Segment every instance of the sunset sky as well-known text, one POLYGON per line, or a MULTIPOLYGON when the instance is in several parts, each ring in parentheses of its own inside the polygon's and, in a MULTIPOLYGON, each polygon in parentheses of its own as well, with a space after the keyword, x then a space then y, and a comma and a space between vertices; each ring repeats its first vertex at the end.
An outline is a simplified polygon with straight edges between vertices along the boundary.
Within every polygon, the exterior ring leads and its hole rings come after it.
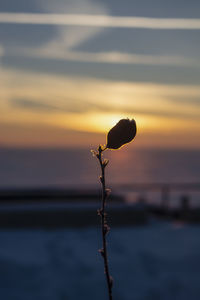
POLYGON ((187 1, 179 0, 102 1, 86 0, 2 0, 0 6, 0 146, 13 147, 88 147, 105 142, 105 133, 121 118, 135 118, 138 125, 137 147, 200 148, 200 2, 196 0, 187 1))

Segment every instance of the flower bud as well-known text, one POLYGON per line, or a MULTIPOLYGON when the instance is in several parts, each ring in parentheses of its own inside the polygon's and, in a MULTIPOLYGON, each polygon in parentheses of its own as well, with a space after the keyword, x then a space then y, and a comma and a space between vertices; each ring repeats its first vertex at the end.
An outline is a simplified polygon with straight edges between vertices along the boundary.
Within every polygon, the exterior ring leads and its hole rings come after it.
POLYGON ((108 132, 107 139, 107 143, 106 148, 111 149, 118 149, 125 144, 130 142, 133 140, 136 135, 137 129, 136 127, 136 123, 134 119, 131 120, 127 119, 122 119, 108 132))

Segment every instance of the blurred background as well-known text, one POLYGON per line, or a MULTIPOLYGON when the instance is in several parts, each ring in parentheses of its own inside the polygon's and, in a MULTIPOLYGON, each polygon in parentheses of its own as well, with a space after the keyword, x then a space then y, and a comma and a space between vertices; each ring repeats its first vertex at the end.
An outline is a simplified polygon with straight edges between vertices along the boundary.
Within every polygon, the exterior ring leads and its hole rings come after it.
POLYGON ((100 204, 100 186, 98 178, 100 171, 97 161, 90 151, 105 143, 107 131, 122 118, 135 118, 139 132, 133 142, 117 151, 106 151, 104 156, 110 160, 107 170, 107 184, 112 190, 108 207, 111 230, 108 241, 111 270, 115 280, 114 299, 168 299, 199 300, 200 250, 199 232, 200 212, 200 161, 199 157, 200 143, 200 3, 196 0, 187 1, 183 0, 139 0, 110 1, 98 0, 0 0, 0 227, 0 291, 4 300, 45 299, 63 300, 106 299, 106 288, 101 259, 97 251, 101 246, 99 222, 96 212, 100 204))

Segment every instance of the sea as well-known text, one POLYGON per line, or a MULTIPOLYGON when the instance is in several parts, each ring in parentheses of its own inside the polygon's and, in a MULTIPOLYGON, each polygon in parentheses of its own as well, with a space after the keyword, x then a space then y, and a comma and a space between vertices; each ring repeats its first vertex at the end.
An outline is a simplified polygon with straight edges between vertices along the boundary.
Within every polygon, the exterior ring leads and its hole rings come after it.
MULTIPOLYGON (((103 262, 98 250, 102 247, 100 228, 94 227, 84 228, 64 228, 49 230, 40 228, 34 229, 0 228, 0 292, 2 300, 66 300, 107 299, 107 293, 103 262)), ((112 227, 107 239, 110 272, 114 280, 113 291, 113 298, 117 300, 148 300, 152 299, 159 300, 198 300, 200 292, 199 278, 200 272, 200 225, 189 224, 182 222, 161 220, 150 218, 147 226, 112 227)), ((100 188, 99 180, 100 170, 97 159, 91 154, 90 149, 2 149, 0 151, 0 189, 50 188, 69 188, 77 189, 100 188)), ((119 194, 125 184, 130 186, 137 183, 154 183, 167 184, 200 182, 200 160, 198 151, 148 149, 127 149, 125 147, 118 151, 105 151, 105 158, 109 158, 109 163, 106 169, 106 185, 119 194)), ((142 191, 135 193, 128 190, 124 193, 128 202, 134 202, 141 196, 151 202, 159 202, 159 192, 142 191)), ((170 191, 171 204, 177 203, 182 194, 187 191, 170 191)), ((193 202, 200 203, 200 192, 188 190, 188 195, 193 202)))
MULTIPOLYGON (((98 160, 94 157, 89 149, 28 149, 0 148, 0 189, 33 188, 56 188, 77 189, 100 188, 99 180, 100 170, 98 160)), ((199 150, 159 149, 130 149, 125 147, 116 151, 108 150, 104 152, 104 157, 109 159, 109 163, 106 169, 106 178, 107 186, 118 193, 124 193, 124 189, 120 189, 122 185, 127 185, 153 183, 167 184, 182 183, 200 183, 200 155, 199 150)), ((145 197, 149 201, 159 202, 160 192, 137 191, 137 192, 127 190, 125 193, 127 201, 132 202, 136 201, 140 196, 145 197)), ((172 205, 185 194, 196 204, 200 203, 200 190, 171 191, 172 205)))

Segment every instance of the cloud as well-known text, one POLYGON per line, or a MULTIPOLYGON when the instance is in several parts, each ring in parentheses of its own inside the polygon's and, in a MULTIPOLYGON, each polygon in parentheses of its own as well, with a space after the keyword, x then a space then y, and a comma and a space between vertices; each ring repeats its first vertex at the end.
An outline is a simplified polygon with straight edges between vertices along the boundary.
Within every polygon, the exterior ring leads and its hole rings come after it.
POLYGON ((45 103, 41 101, 36 100, 32 100, 22 99, 17 98, 15 99, 10 99, 10 104, 14 107, 21 108, 34 111, 45 112, 43 111, 48 112, 48 111, 50 112, 58 110, 58 108, 57 107, 52 105, 48 103, 45 103))
MULTIPOLYGON (((165 109, 158 109, 140 108, 134 105, 126 105, 122 107, 107 103, 102 103, 89 102, 86 100, 79 101, 77 100, 66 101, 62 104, 54 105, 50 102, 45 102, 45 100, 31 99, 21 99, 17 98, 15 99, 10 99, 11 106, 25 110, 38 113, 51 113, 49 114, 56 113, 73 113, 77 114, 81 113, 101 113, 132 114, 156 117, 159 117, 171 119, 177 118, 182 119, 199 119, 199 114, 190 114, 184 111, 169 111, 165 109)), ((180 104, 184 104, 184 102, 180 102, 180 104)))
POLYGON ((15 49, 15 54, 24 56, 29 57, 34 57, 38 58, 58 60, 69 61, 85 62, 98 63, 123 64, 129 64, 138 65, 136 64, 145 65, 155 65, 170 66, 168 65, 177 66, 187 66, 198 67, 200 66, 199 62, 192 59, 180 56, 170 56, 148 55, 144 55, 129 53, 123 53, 114 51, 112 52, 93 52, 69 51, 65 51, 61 48, 55 52, 55 49, 48 46, 35 49, 28 49, 24 48, 19 50, 15 49))
POLYGON ((73 99, 72 100, 66 99, 66 101, 65 102, 57 105, 53 105, 51 100, 49 102, 46 100, 31 99, 25 98, 27 99, 14 98, 9 100, 10 105, 13 107, 19 108, 24 110, 28 110, 33 112, 46 113, 82 113, 92 111, 104 111, 105 107, 98 105, 94 103, 90 103, 86 101, 82 101, 73 99))
MULTIPOLYGON (((64 134, 59 138, 59 132, 66 130, 73 130, 68 140, 69 144, 73 143, 74 137, 73 133, 75 130, 89 132, 95 132, 94 137, 99 132, 105 132, 118 120, 125 117, 136 118, 141 137, 146 133, 150 144, 158 143, 158 137, 162 136, 162 140, 166 146, 165 135, 171 136, 171 142, 175 141, 179 146, 182 140, 187 145, 193 135, 193 145, 199 145, 199 121, 200 109, 197 105, 193 107, 188 103, 188 106, 173 102, 167 101, 171 97, 187 97, 192 100, 200 96, 200 86, 172 85, 164 85, 153 83, 100 80, 99 79, 83 77, 58 76, 42 73, 26 72, 22 70, 4 69, 0 74, 1 89, 0 90, 0 109, 1 113, 0 124, 3 129, 2 137, 2 141, 12 143, 17 145, 21 144, 42 145, 49 138, 55 146, 57 141, 58 145, 63 145, 65 138, 64 134), (21 134, 16 130, 17 126, 21 131, 26 131, 26 135, 21 134), (40 135, 41 131, 45 126, 46 130, 45 133, 40 135), (186 131, 188 133, 187 142, 185 138, 186 131), (9 132, 4 128, 12 127, 9 132), (152 142, 152 134, 156 136, 152 142)), ((77 143, 83 143, 78 136, 77 143)))
POLYGON ((200 105, 200 95, 195 97, 189 97, 189 95, 184 96, 183 94, 183 96, 179 97, 181 96, 176 96, 166 97, 167 101, 176 103, 182 105, 188 106, 192 106, 199 107, 200 105))
MULTIPOLYGON (((135 28, 158 29, 165 29, 171 30, 175 29, 182 30, 200 30, 200 19, 176 18, 159 18, 137 17, 128 17, 104 15, 99 14, 99 10, 96 15, 96 13, 89 14, 70 14, 28 13, 0 13, 0 23, 28 24, 37 25, 37 24, 44 25, 57 25, 80 26, 97 27, 120 28, 135 28)), ((88 3, 92 4, 94 2, 89 2, 84 0, 83 7, 84 3, 88 3)))
MULTIPOLYGON (((48 49, 52 49, 50 51, 59 52, 61 48, 64 51, 74 48, 85 42, 104 31, 105 29, 100 27, 84 26, 79 27, 75 26, 69 26, 65 27, 61 26, 56 26, 57 32, 56 36, 48 43, 42 46, 44 50, 48 51, 48 49)), ((38 5, 43 6, 44 10, 51 13, 56 11, 67 12, 73 15, 85 13, 92 15, 99 14, 104 14, 108 13, 107 7, 103 4, 96 1, 86 0, 75 0, 71 1, 45 1, 44 3, 40 1, 38 5)), ((56 15, 54 14, 45 14, 45 16, 53 16, 53 25, 60 25, 56 24, 55 20, 62 18, 61 14, 56 15)))
POLYGON ((37 74, 4 69, 0 75, 0 79, 2 86, 0 90, 0 97, 2 100, 0 104, 0 110, 7 112, 1 116, 1 119, 16 118, 21 112, 27 115, 28 111, 34 113, 33 117, 40 112, 44 115, 56 115, 59 119, 59 115, 78 114, 76 115, 91 113, 110 113, 130 115, 138 115, 160 117, 168 118, 191 119, 199 120, 199 115, 200 111, 198 101, 196 105, 190 105, 200 97, 200 90, 199 86, 168 85, 163 85, 152 83, 143 83, 101 80, 90 78, 60 76, 56 76, 44 74, 37 74), (179 101, 172 101, 172 99, 178 99, 179 101))
POLYGON ((124 53, 115 51, 105 52, 83 52, 74 50, 74 49, 101 33, 107 28, 119 27, 130 28, 168 29, 200 29, 200 19, 164 19, 133 17, 119 17, 109 16, 107 7, 100 2, 87 0, 55 1, 49 0, 48 2, 38 1, 39 6, 47 13, 32 14, 26 13, 0 13, 0 22, 28 24, 47 24, 56 25, 57 34, 47 43, 43 44, 39 47, 7 49, 8 54, 22 56, 46 59, 69 61, 79 62, 119 64, 167 66, 186 66, 199 67, 200 65, 195 59, 181 56, 153 55, 143 55, 131 53, 124 53), (60 13, 54 14, 55 11, 60 13))
MULTIPOLYGON (((66 53, 95 37, 105 30, 103 27, 81 26, 82 27, 73 26, 69 26, 65 27, 61 26, 55 26, 56 34, 48 43, 43 44, 38 48, 21 49, 18 51, 18 55, 22 55, 22 51, 26 56, 33 57, 47 57, 52 58, 58 55, 58 53, 66 53)), ((61 14, 57 15, 51 13, 57 11, 63 12, 67 12, 73 14, 79 14, 86 13, 91 15, 100 14, 107 14, 108 12, 107 7, 103 4, 96 1, 86 0, 75 0, 67 1, 63 0, 55 1, 50 0, 43 2, 38 0, 38 5, 50 14, 45 14, 45 16, 53 16, 54 22, 56 19, 60 19, 61 14)), ((53 25, 58 25, 60 24, 53 23, 53 25)), ((15 54, 17 53, 17 49, 15 49, 15 54)), ((1 14, 0 19, 1 21, 1 14)), ((40 17, 40 15, 37 16, 40 17)))

